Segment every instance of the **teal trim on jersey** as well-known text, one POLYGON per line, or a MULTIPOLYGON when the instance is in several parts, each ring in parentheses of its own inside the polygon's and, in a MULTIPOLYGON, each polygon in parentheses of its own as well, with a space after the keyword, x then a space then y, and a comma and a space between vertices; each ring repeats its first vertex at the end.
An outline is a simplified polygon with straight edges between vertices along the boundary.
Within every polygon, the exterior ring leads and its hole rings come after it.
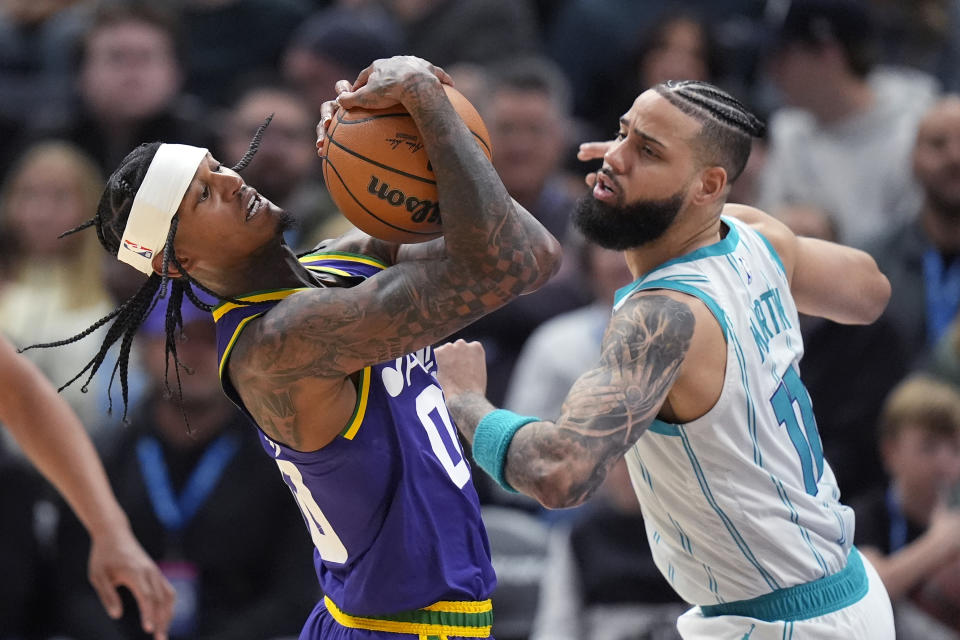
POLYGON ((794 627, 794 621, 784 622, 784 628, 783 633, 782 640, 792 640, 794 627))
POLYGON ((847 539, 845 525, 842 519, 834 507, 831 511, 838 522, 840 529, 841 534, 839 539, 835 540, 837 544, 842 546, 845 545, 847 539))
POLYGON ((736 226, 729 218, 721 217, 721 222, 727 226, 728 231, 725 237, 719 241, 710 245, 700 248, 692 252, 667 261, 659 265, 643 276, 641 278, 667 267, 704 258, 722 256, 730 253, 735 250, 739 242, 739 232, 736 226))
POLYGON ((827 576, 828 568, 825 561, 822 556, 816 549, 810 537, 808 530, 799 523, 799 514, 789 497, 782 482, 771 474, 770 478, 783 504, 787 507, 790 512, 790 520, 799 528, 801 536, 810 550, 823 572, 823 577, 827 576))
POLYGON ((786 273, 785 268, 779 255, 765 235, 753 229, 754 233, 763 241, 769 251, 771 256, 777 265, 784 278, 786 278, 786 273))
POLYGON ((869 583, 860 554, 855 547, 850 550, 846 567, 835 574, 807 583, 777 590, 756 598, 715 605, 703 605, 699 608, 705 617, 728 615, 746 616, 768 622, 804 620, 828 614, 845 608, 861 600, 869 591, 869 583))
POLYGON ((726 601, 719 595, 719 585, 710 567, 704 563, 701 563, 706 573, 708 580, 708 588, 714 595, 718 603, 722 603, 726 601))
MULTIPOLYGON (((656 272, 672 265, 698 260, 704 258, 726 255, 732 252, 739 244, 739 231, 733 222, 725 217, 721 217, 721 221, 727 226, 728 232, 724 238, 716 243, 703 247, 685 255, 667 261, 659 265, 642 275, 633 282, 615 291, 614 306, 615 308, 623 299, 632 293, 639 284, 643 283, 643 280, 656 272)), ((697 278, 706 278, 700 274, 697 278)))
POLYGON ((710 489, 703 471, 689 441, 685 428, 680 425, 679 429, 681 439, 702 492, 708 503, 721 520, 743 555, 757 570, 771 588, 775 590, 781 589, 778 583, 769 572, 762 567, 732 521, 719 506, 710 489))
POLYGON ((676 530, 678 534, 681 547, 687 552, 693 555, 692 546, 690 539, 684 532, 679 524, 672 517, 668 512, 668 517, 676 530))
POLYGON ((658 419, 655 419, 648 428, 647 430, 660 435, 671 436, 679 436, 680 434, 678 427, 673 424, 667 423, 658 419))
POLYGON ((759 446, 757 431, 757 414, 754 402, 753 403, 747 371, 746 360, 742 346, 736 334, 732 332, 735 354, 736 354, 741 375, 741 380, 745 393, 747 420, 748 431, 751 437, 753 449, 754 462, 761 467, 763 466, 762 455, 759 446))
POLYGON ((701 300, 708 308, 715 317, 723 332, 725 342, 728 338, 728 323, 726 315, 722 309, 711 296, 706 293, 699 288, 688 283, 666 279, 658 279, 640 283, 633 291, 638 291, 656 289, 665 289, 678 291, 697 298, 701 300))

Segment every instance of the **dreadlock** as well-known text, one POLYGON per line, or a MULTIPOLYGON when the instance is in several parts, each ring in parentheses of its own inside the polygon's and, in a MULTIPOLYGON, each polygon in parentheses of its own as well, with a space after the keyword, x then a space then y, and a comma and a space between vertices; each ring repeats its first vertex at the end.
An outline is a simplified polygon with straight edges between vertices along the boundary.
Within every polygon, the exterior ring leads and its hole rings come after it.
POLYGON ((729 94, 708 83, 699 81, 669 81, 656 85, 653 89, 681 111, 703 124, 696 142, 701 159, 705 162, 723 167, 728 174, 728 182, 732 183, 743 171, 751 150, 752 138, 764 136, 765 125, 740 102, 729 94))
MULTIPOLYGON (((112 398, 110 391, 118 371, 124 408, 122 419, 127 424, 128 394, 128 361, 134 337, 141 324, 160 300, 169 294, 165 317, 166 363, 164 382, 167 395, 172 395, 169 379, 169 364, 173 361, 178 395, 183 413, 180 369, 190 374, 191 370, 180 361, 177 351, 177 341, 182 335, 183 327, 181 305, 184 297, 201 310, 212 311, 214 306, 202 300, 193 289, 194 287, 219 300, 241 305, 250 303, 217 293, 193 279, 176 258, 174 244, 179 218, 174 214, 163 249, 161 274, 151 273, 138 291, 112 311, 75 336, 60 341, 30 345, 21 350, 56 347, 79 341, 113 320, 98 351, 82 370, 57 390, 61 391, 90 371, 81 389, 85 393, 90 382, 102 364, 112 346, 119 340, 120 350, 108 384, 108 413, 112 413, 112 398), (171 279, 168 271, 171 262, 183 276, 171 279)), ((108 253, 117 254, 136 194, 161 143, 143 143, 126 156, 108 180, 96 213, 93 218, 61 234, 61 238, 94 226, 101 244, 108 253)), ((272 113, 257 130, 247 151, 233 170, 240 171, 248 165, 258 149, 264 132, 272 118, 272 113)), ((184 412, 182 417, 190 428, 184 412)))

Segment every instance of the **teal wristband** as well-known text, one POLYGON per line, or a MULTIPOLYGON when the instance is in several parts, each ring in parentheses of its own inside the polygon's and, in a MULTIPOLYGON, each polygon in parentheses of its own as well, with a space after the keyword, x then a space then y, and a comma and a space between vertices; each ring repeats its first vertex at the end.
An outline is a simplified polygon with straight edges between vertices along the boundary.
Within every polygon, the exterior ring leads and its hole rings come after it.
POLYGON ((478 424, 474 435, 473 446, 473 456, 476 463, 497 481, 499 485, 509 492, 518 493, 507 482, 504 476, 504 468, 507 451, 516 431, 528 423, 540 421, 539 417, 523 416, 507 410, 497 409, 485 415, 478 424))

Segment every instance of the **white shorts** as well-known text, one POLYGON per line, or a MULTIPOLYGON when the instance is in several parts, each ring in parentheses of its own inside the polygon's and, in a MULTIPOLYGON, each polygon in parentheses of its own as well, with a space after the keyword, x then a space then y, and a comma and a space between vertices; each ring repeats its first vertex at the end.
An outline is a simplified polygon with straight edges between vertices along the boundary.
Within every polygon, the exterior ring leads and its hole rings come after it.
POLYGON ((866 594, 856 602, 838 610, 819 616, 789 621, 768 621, 737 615, 704 616, 700 607, 691 608, 678 619, 677 626, 683 640, 715 640, 719 638, 734 640, 895 640, 895 635, 892 608, 888 595, 876 571, 866 558, 860 557, 868 579, 868 588, 866 594))

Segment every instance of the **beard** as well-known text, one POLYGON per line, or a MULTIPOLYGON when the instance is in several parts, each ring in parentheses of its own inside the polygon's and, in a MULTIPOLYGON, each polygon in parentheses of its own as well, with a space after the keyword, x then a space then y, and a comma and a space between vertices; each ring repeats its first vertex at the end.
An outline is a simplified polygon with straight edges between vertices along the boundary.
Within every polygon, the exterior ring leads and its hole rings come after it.
POLYGON ((587 239, 604 248, 619 251, 640 247, 660 238, 672 224, 682 205, 686 189, 681 189, 672 196, 659 200, 641 200, 628 205, 616 206, 601 202, 589 195, 583 197, 578 201, 574 216, 574 225, 587 239))
POLYGON ((288 231, 298 228, 299 225, 297 219, 289 212, 283 209, 278 208, 278 212, 275 217, 277 226, 277 233, 282 234, 288 231))

